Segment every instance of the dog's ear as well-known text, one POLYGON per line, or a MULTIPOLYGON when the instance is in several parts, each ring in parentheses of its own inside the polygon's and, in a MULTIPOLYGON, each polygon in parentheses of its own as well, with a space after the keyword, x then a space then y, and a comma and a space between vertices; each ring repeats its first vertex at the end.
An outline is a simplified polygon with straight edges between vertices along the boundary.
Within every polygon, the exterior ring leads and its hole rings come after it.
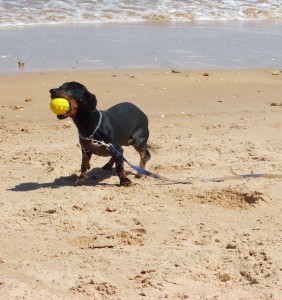
POLYGON ((94 111, 96 110, 97 102, 96 96, 93 94, 87 91, 87 93, 85 93, 85 97, 83 101, 85 105, 86 105, 89 110, 94 111))
POLYGON ((69 97, 69 98, 73 98, 78 104, 78 106, 81 106, 88 110, 92 111, 96 111, 97 101, 95 95, 89 92, 85 86, 77 82, 65 82, 59 89, 63 91, 63 93, 69 97))

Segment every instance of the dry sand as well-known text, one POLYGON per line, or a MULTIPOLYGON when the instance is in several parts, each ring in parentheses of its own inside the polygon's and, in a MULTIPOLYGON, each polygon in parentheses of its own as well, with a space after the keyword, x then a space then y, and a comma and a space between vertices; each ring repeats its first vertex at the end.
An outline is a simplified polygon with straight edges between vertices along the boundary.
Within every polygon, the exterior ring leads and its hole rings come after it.
MULTIPOLYGON (((282 166, 281 116, 282 110, 282 75, 274 70, 218 71, 195 72, 181 70, 180 74, 161 70, 143 70, 143 71, 121 72, 18 73, 0 76, 0 149, 1 153, 0 226, 0 299, 184 299, 281 299, 282 281, 281 231, 282 227, 282 186, 281 182, 282 166), (105 162, 104 158, 92 158, 92 166, 87 183, 78 187, 74 183, 79 170, 81 158, 76 129, 70 118, 59 122, 49 109, 49 89, 73 79, 84 84, 97 95, 99 110, 122 101, 132 101, 148 114, 150 123, 152 158, 147 166, 149 170, 173 179, 190 180, 193 184, 171 184, 148 178, 137 180, 129 166, 125 166, 134 185, 128 188, 119 187, 117 175, 99 169, 105 162), (229 179, 219 183, 208 180, 215 177, 232 177, 234 173, 240 174, 253 173, 279 174, 274 178, 229 179)), ((125 148, 125 155, 130 162, 137 164, 139 159, 133 148, 125 148)))

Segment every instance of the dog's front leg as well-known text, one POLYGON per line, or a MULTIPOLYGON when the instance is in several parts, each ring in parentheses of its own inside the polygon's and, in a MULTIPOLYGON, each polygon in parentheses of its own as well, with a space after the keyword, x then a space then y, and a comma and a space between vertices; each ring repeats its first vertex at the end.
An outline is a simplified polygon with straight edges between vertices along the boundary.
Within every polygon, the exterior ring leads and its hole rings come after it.
MULTIPOLYGON (((123 159, 117 156, 113 156, 113 157, 115 161, 116 167, 116 171, 118 176, 120 180, 120 185, 126 187, 130 186, 132 183, 130 179, 128 177, 127 179, 126 173, 124 169, 124 163, 123 159)), ((123 152, 122 148, 121 147, 120 149, 118 149, 122 154, 123 152)))
POLYGON ((81 184, 86 181, 87 177, 87 170, 91 169, 90 168, 90 161, 92 154, 92 152, 82 147, 81 149, 82 151, 82 158, 81 169, 81 173, 79 177, 76 182, 77 184, 81 184))

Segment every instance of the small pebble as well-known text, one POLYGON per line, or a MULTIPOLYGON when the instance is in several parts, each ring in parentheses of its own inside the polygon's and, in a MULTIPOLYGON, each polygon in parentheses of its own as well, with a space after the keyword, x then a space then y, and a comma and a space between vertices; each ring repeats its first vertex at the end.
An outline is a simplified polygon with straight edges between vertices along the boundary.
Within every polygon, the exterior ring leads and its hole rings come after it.
POLYGON ((227 281, 231 280, 231 276, 228 274, 220 274, 219 276, 219 280, 223 282, 227 282, 227 281))
POLYGON ((18 64, 19 68, 23 68, 25 65, 26 64, 22 61, 19 61, 18 64))
POLYGON ((234 243, 228 243, 226 247, 226 249, 236 249, 237 247, 238 246, 234 243))
POLYGON ((111 207, 107 207, 106 210, 108 212, 115 212, 116 210, 116 208, 111 207))

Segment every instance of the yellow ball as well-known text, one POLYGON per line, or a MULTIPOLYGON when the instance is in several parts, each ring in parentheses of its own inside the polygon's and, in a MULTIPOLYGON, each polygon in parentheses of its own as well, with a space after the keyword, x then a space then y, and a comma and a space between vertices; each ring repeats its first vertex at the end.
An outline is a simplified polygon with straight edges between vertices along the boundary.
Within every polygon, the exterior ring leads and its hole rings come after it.
POLYGON ((69 111, 70 107, 69 101, 63 98, 53 98, 50 104, 50 108, 53 113, 57 115, 60 115, 65 114, 69 111))

